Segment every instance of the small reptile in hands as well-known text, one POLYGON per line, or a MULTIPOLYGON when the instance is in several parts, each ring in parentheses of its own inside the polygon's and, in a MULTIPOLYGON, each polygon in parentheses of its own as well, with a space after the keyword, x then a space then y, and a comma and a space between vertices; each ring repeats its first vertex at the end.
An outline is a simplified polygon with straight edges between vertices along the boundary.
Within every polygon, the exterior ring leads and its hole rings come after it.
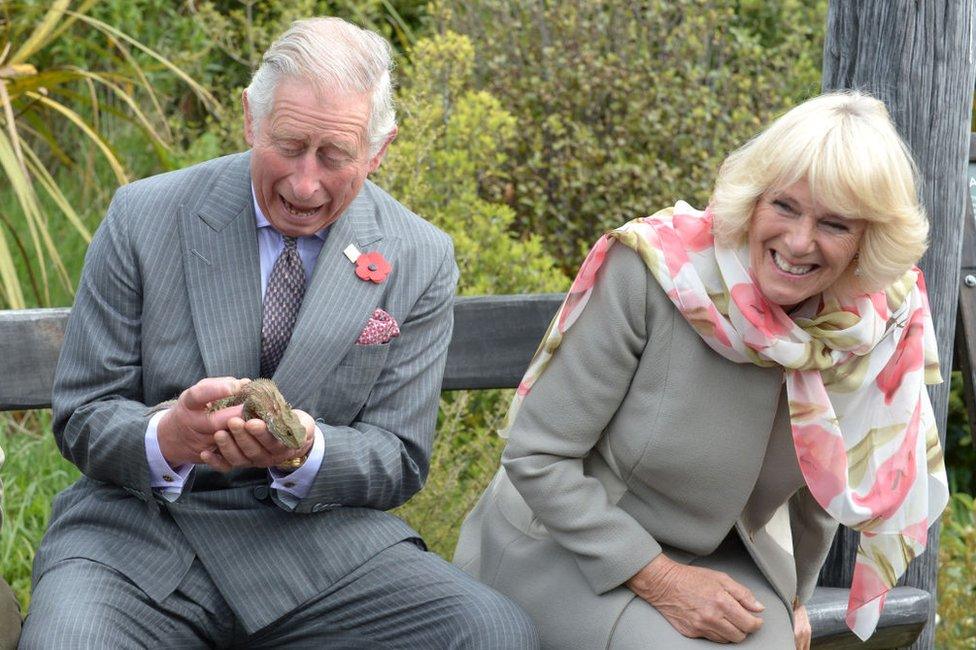
POLYGON ((212 412, 241 404, 243 404, 243 420, 260 419, 265 422, 270 433, 285 446, 294 449, 300 448, 306 439, 306 430, 292 410, 291 406, 284 398, 274 382, 268 379, 257 379, 248 383, 235 394, 213 402, 208 409, 212 412))

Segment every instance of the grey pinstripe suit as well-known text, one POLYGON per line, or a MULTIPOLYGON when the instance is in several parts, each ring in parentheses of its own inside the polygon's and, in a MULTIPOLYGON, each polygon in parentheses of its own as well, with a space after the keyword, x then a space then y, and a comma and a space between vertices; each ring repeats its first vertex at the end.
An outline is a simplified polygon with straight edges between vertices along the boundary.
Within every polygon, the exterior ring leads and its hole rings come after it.
POLYGON ((172 504, 156 500, 149 486, 144 437, 149 416, 146 407, 171 398, 205 376, 258 376, 261 317, 261 295, 256 231, 250 189, 249 154, 237 154, 121 187, 89 249, 57 370, 53 396, 55 434, 62 452, 85 476, 58 497, 34 567, 35 584, 60 561, 80 556, 114 568, 157 602, 175 591, 196 557, 248 634, 254 633, 327 590, 383 550, 418 535, 402 521, 382 511, 404 503, 422 485, 427 473, 443 367, 452 326, 452 305, 457 273, 450 238, 407 210, 369 181, 331 230, 314 270, 291 341, 273 378, 291 403, 316 417, 325 438, 325 459, 309 494, 292 511, 270 494, 266 470, 239 470, 223 475, 198 466, 182 496, 172 504), (342 251, 351 242, 364 251, 379 251, 392 263, 393 271, 382 284, 361 281, 342 251), (401 336, 389 345, 358 346, 353 343, 375 307, 385 308, 401 325, 401 336))

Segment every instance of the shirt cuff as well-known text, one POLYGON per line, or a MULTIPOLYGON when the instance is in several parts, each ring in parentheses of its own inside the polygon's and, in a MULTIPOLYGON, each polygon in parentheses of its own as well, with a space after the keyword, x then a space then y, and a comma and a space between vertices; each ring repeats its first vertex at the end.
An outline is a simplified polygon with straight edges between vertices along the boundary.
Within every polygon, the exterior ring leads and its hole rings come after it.
POLYGON ((324 436, 316 423, 313 434, 314 438, 313 444, 305 461, 300 467, 290 472, 286 472, 273 468, 268 468, 272 479, 270 487, 278 491, 278 498, 287 505, 294 507, 298 501, 307 496, 318 473, 324 459, 324 436))
POLYGON ((167 462, 160 449, 158 439, 158 423, 169 409, 164 409, 154 414, 148 424, 145 437, 145 447, 149 470, 150 485, 156 494, 171 502, 175 501, 181 494, 186 480, 193 468, 193 464, 187 463, 174 468, 167 462))

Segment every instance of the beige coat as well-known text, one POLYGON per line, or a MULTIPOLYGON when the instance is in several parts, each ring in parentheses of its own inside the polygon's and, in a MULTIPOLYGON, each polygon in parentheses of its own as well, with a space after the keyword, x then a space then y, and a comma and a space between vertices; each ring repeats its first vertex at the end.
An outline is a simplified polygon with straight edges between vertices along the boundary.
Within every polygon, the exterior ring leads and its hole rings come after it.
POLYGON ((663 550, 672 559, 685 562, 713 553, 734 527, 743 539, 750 556, 791 613, 794 599, 805 602, 810 596, 837 526, 805 489, 793 450, 781 370, 730 362, 710 349, 677 311, 636 253, 622 245, 612 246, 586 308, 523 403, 503 456, 503 467, 464 524, 454 562, 483 581, 526 604, 544 632, 546 615, 557 613, 575 647, 604 647, 618 616, 634 595, 621 585, 663 550))

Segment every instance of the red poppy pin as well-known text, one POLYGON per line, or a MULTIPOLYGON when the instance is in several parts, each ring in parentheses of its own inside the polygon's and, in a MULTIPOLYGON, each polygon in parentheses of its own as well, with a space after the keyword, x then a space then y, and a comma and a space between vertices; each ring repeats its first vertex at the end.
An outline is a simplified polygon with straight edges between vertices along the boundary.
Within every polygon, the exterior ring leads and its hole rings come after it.
POLYGON ((385 259, 381 253, 376 251, 359 254, 355 261, 356 267, 355 271, 357 276, 361 279, 370 281, 376 283, 382 283, 385 279, 392 268, 389 262, 385 259))

